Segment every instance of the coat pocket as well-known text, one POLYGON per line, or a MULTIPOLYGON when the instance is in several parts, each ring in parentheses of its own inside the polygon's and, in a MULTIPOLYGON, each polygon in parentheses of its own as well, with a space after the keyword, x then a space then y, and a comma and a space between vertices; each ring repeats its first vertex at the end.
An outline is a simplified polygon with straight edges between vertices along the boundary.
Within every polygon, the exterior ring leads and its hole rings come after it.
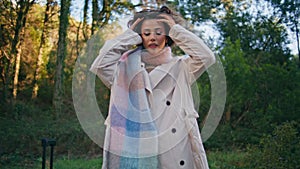
POLYGON ((198 117, 198 115, 196 111, 188 112, 186 110, 185 123, 188 131, 188 135, 190 142, 193 155, 194 161, 196 168, 207 169, 209 169, 206 154, 203 145, 202 140, 200 135, 199 126, 198 126, 196 118, 198 117))

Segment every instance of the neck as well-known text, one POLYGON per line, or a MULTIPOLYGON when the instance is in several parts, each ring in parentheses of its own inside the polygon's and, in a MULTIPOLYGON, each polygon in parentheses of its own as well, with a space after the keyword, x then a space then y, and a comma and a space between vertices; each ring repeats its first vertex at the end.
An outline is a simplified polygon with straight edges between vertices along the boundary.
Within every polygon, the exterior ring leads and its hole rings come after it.
POLYGON ((150 54, 149 52, 145 51, 142 52, 141 57, 142 61, 147 64, 149 65, 156 66, 170 62, 172 58, 171 52, 171 48, 170 47, 166 47, 159 52, 155 54, 150 54))

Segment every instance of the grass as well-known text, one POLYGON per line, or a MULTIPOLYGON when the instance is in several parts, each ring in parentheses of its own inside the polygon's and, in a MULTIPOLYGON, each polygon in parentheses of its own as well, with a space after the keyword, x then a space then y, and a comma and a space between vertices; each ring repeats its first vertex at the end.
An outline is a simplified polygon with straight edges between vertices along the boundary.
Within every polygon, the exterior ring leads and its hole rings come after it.
MULTIPOLYGON (((63 159, 54 160, 53 165, 53 169, 100 169, 102 165, 102 158, 88 159, 71 159, 61 158, 63 159)), ((1 169, 40 169, 42 168, 42 164, 41 159, 37 159, 33 164, 29 165, 28 164, 25 166, 21 164, 12 164, 4 166, 1 166, 1 169)), ((48 160, 46 162, 46 169, 50 168, 50 164, 48 160)))
MULTIPOLYGON (((209 163, 210 169, 242 169, 246 168, 245 163, 244 165, 246 154, 247 153, 237 150, 235 150, 230 152, 216 151, 209 151, 207 154, 208 161, 209 163)), ((99 158, 85 159, 84 158, 72 159, 64 158, 54 159, 53 168, 56 169, 100 169, 102 164, 102 159, 100 156, 99 158)), ((42 164, 41 159, 37 159, 31 166, 22 166, 21 164, 17 165, 12 165, 4 166, 3 169, 28 169, 26 168, 35 169, 42 169, 41 162, 42 164)), ((46 168, 49 168, 49 161, 47 161, 46 166, 46 168)))
POLYGON ((100 169, 102 165, 102 158, 98 158, 96 159, 86 159, 88 160, 82 159, 71 159, 73 160, 64 159, 58 160, 56 163, 55 161, 54 168, 57 169, 100 169))
POLYGON ((225 152, 221 151, 212 151, 208 152, 207 156, 210 169, 242 169, 247 168, 245 162, 247 153, 239 150, 236 150, 234 151, 225 152))

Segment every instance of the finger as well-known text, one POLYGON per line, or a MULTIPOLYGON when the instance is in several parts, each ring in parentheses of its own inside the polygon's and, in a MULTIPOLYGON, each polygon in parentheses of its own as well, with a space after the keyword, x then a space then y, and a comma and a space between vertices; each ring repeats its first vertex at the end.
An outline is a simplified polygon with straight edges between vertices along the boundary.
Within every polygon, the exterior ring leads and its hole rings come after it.
POLYGON ((145 18, 144 17, 140 18, 136 19, 136 21, 130 26, 130 30, 131 28, 133 30, 138 24, 139 23, 145 18))
POLYGON ((137 24, 145 18, 143 16, 142 18, 138 18, 135 22, 137 24))
POLYGON ((160 16, 167 19, 173 19, 170 15, 166 14, 162 14, 158 15, 160 16))
POLYGON ((175 21, 172 16, 171 16, 167 14, 161 14, 158 16, 165 18, 167 21, 168 19, 168 21, 171 25, 169 26, 171 26, 175 24, 175 21))
POLYGON ((163 22, 168 23, 170 21, 166 19, 157 19, 157 22, 163 22))
POLYGON ((167 19, 158 19, 157 22, 163 22, 167 24, 171 27, 175 25, 176 24, 174 20, 172 18, 171 20, 167 19))

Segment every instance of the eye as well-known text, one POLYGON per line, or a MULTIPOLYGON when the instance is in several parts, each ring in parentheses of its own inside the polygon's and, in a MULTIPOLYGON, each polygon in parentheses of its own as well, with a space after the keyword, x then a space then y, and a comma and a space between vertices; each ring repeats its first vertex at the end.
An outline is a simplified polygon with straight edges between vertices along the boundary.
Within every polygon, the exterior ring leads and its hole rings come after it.
POLYGON ((145 32, 144 34, 145 36, 149 36, 150 34, 150 32, 145 32))
POLYGON ((156 35, 162 35, 162 32, 160 31, 156 31, 156 35))
POLYGON ((163 33, 162 29, 160 28, 156 28, 155 30, 155 34, 158 35, 162 35, 163 33))

